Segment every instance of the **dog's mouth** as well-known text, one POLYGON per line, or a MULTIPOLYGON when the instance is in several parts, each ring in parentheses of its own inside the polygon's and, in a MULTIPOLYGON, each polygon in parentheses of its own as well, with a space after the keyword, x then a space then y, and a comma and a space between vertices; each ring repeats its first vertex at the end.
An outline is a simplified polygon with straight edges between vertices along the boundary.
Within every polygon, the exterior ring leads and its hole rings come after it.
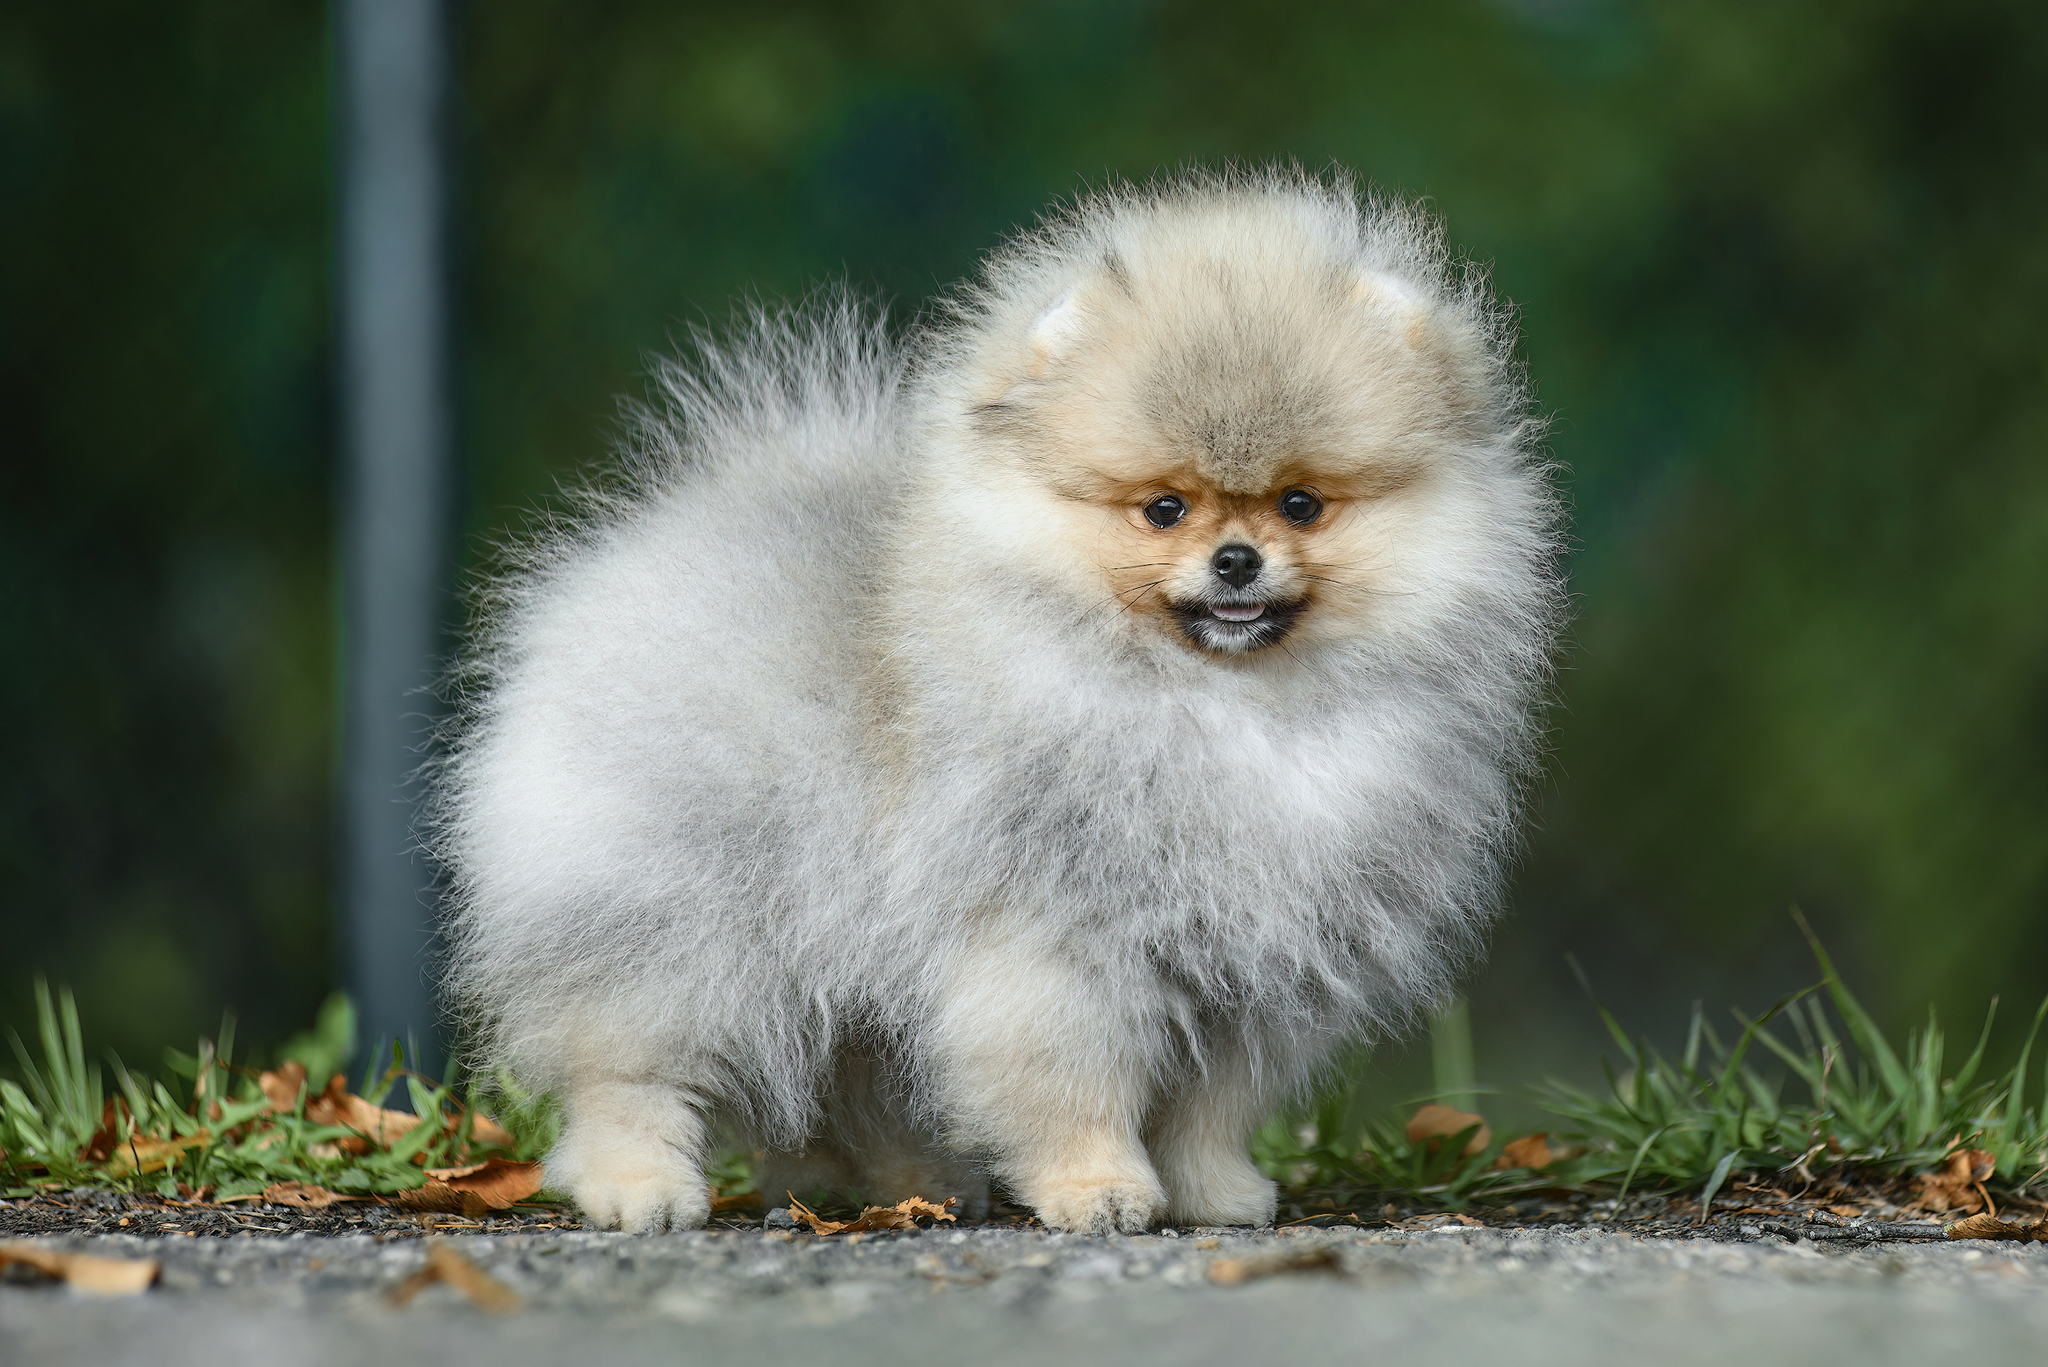
POLYGON ((1173 603, 1174 615, 1185 636, 1198 648, 1222 654, 1244 654, 1276 644, 1289 632, 1304 605, 1301 600, 1290 602, 1251 601, 1247 602, 1190 601, 1173 603))

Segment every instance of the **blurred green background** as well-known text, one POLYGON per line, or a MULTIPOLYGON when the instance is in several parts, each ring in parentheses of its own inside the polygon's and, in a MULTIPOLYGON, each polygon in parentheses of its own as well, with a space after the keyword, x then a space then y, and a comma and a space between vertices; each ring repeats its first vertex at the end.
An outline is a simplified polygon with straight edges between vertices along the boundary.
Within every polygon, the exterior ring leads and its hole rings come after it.
MULTIPOLYGON (((1563 959, 1573 953, 1624 1017, 1659 1034, 1680 1029, 1693 997, 1756 1009, 1811 974, 1785 908, 1802 903, 1866 997, 1899 1023, 1934 1001, 1956 1018, 2003 992, 2013 1024, 2048 987, 2048 16, 2039 0, 1754 5, 1596 0, 1250 5, 1197 0, 824 4, 499 1, 463 14, 460 249, 470 558, 607 452, 615 394, 640 392, 645 355, 745 294, 790 295, 841 275, 911 311, 1048 202, 1106 178, 1229 159, 1335 163, 1433 206, 1515 302, 1575 513, 1577 622, 1562 677, 1551 766, 1494 958, 1471 989, 1481 1079, 1589 1072, 1592 1019, 1563 959)), ((74 984, 94 1038, 144 1062, 235 1008, 256 1041, 302 1026, 329 986, 336 688, 332 50, 323 7, 284 0, 26 2, 0 14, 0 689, 1 1020, 25 1026, 34 971, 74 984)), ((1398 1050, 1377 1066, 1394 1091, 1420 1076, 1398 1050)))

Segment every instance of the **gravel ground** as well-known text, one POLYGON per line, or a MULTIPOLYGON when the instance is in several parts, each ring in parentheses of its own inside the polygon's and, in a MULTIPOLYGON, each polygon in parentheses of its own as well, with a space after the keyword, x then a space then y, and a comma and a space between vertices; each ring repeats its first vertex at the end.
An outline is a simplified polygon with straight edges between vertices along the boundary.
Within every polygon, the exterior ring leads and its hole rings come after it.
MULTIPOLYGON (((1390 1224, 1256 1231, 1191 1229, 1137 1237, 1087 1238, 1004 1224, 822 1239, 754 1224, 669 1236, 628 1236, 569 1228, 560 1216, 541 1211, 487 1225, 364 1214, 233 1208, 233 1227, 172 1210, 146 1234, 77 1232, 137 1221, 132 1205, 111 1197, 72 1206, 71 1232, 33 1235, 37 1247, 160 1260, 161 1281, 145 1295, 101 1302, 16 1270, 0 1279, 0 1362, 174 1366, 277 1359, 293 1367, 365 1362, 465 1364, 719 1362, 954 1363, 969 1353, 975 1367, 1045 1361, 1048 1354, 1183 1363, 1285 1357, 1289 1363, 1454 1362, 1472 1354, 1525 1367, 1556 1363, 1820 1363, 2037 1362, 2048 1336, 2048 1245, 1906 1239, 1929 1230, 1737 1216, 1704 1228, 1649 1218, 1617 1230, 1590 1209, 1576 1217, 1476 1227, 1432 1215, 1390 1224), (401 1306, 393 1295, 451 1249, 517 1296, 521 1308, 493 1315, 445 1280, 426 1286, 401 1306)), ((0 1205, 0 1232, 18 1236, 50 1221, 49 1207, 0 1205)))

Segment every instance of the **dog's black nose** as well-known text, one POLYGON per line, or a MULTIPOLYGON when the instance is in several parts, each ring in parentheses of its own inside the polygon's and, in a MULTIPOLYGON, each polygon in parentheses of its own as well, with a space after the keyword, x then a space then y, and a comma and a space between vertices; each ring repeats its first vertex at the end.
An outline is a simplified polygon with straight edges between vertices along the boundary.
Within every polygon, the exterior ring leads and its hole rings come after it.
POLYGON ((1212 568, 1218 576, 1233 587, 1243 588, 1257 578, 1263 565, 1262 557, 1255 547, 1242 543, 1229 543, 1218 549, 1212 558, 1212 568))

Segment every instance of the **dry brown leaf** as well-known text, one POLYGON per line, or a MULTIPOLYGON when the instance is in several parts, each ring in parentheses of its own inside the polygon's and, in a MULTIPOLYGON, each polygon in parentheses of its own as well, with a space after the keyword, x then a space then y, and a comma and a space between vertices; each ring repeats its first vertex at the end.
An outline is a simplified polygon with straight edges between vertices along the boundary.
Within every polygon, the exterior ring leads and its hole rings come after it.
MULTIPOLYGON (((359 1135, 318 1147, 335 1153, 366 1153, 372 1145, 388 1148, 420 1122, 414 1114, 383 1109, 348 1091, 345 1074, 332 1075, 323 1090, 306 1098, 305 1118, 316 1124, 348 1127, 359 1135)), ((275 1071, 262 1073, 258 1082, 273 1112, 289 1112, 296 1108, 307 1079, 303 1065, 292 1060, 275 1071)), ((480 1148, 513 1148, 516 1142, 511 1133, 480 1112, 471 1112, 471 1145, 480 1148)), ((443 1118, 451 1134, 460 1122, 459 1114, 443 1118)))
POLYGON ((1983 1210, 1995 1211, 1983 1184, 1992 1175, 1995 1165, 1994 1155, 1984 1150, 1953 1148, 1942 1169, 1937 1172, 1915 1175, 1913 1182, 1919 1194, 1906 1208, 1940 1213, 1952 1209, 1973 1213, 1983 1210))
POLYGON ((1844 1203, 1829 1205, 1824 1208, 1830 1213, 1847 1218, 1857 1218, 1862 1216, 1864 1212, 1862 1207, 1844 1203))
POLYGON ((433 1212, 459 1214, 471 1220, 481 1219, 491 1208, 482 1195, 475 1192, 462 1190, 440 1182, 430 1181, 421 1187, 389 1194, 380 1199, 385 1204, 417 1212, 433 1212))
POLYGON ((942 1203, 935 1204, 921 1198, 913 1197, 900 1202, 891 1209, 897 1213, 912 1217, 923 1216, 938 1221, 954 1222, 956 1217, 949 1212, 951 1207, 957 1203, 957 1198, 949 1197, 942 1203))
POLYGON ((302 1209, 322 1209, 337 1202, 366 1201, 374 1198, 358 1195, 347 1195, 333 1192, 317 1185, 295 1181, 272 1184, 263 1191, 261 1199, 267 1203, 280 1204, 302 1209))
POLYGON ((157 1278, 160 1266, 156 1261, 112 1258, 46 1249, 24 1242, 0 1243, 0 1269, 14 1263, 26 1266, 86 1294, 105 1296, 132 1295, 146 1290, 157 1278))
POLYGON ((1947 1227, 1943 1234, 1950 1239, 1986 1239, 2048 1242, 2048 1221, 2019 1222, 2003 1220, 1988 1212, 1970 1216, 1947 1227))
POLYGON ((128 1111, 124 1100, 117 1095, 104 1099, 100 1124, 79 1154, 80 1161, 102 1162, 108 1159, 125 1137, 128 1111))
POLYGON ((474 1147, 512 1149, 517 1144, 514 1136, 490 1118, 479 1112, 471 1112, 472 1122, 471 1143, 474 1147))
POLYGON ((1452 1137, 1469 1128, 1476 1126, 1476 1131, 1463 1149, 1466 1156, 1476 1155, 1484 1150, 1490 1142, 1492 1133, 1479 1114, 1463 1112, 1442 1104, 1433 1103, 1420 1107, 1406 1124, 1406 1136, 1409 1141, 1432 1149, 1437 1146, 1428 1141, 1452 1137))
POLYGON ((262 1072, 259 1076, 259 1086, 273 1112, 288 1112, 296 1109, 300 1093, 306 1082, 306 1069, 302 1063, 292 1060, 280 1066, 279 1070, 262 1072))
POLYGON ((504 1209, 537 1193, 543 1182, 543 1166, 539 1161, 519 1162, 495 1158, 482 1163, 456 1168, 428 1170, 429 1180, 423 1187, 386 1196, 386 1203, 416 1210, 455 1212, 475 1219, 491 1210, 504 1209))
POLYGON ((1323 1272, 1342 1273, 1344 1269, 1336 1250, 1323 1246, 1255 1257, 1214 1259, 1208 1264, 1207 1275, 1212 1283, 1222 1286, 1234 1286, 1263 1277, 1294 1273, 1323 1272))
POLYGON ((917 1197, 909 1198, 892 1207, 866 1207, 855 1219, 848 1221, 830 1221, 816 1215, 787 1192, 792 1217, 818 1235, 862 1233, 914 1228, 919 1217, 950 1222, 957 1218, 948 1211, 957 1201, 951 1196, 938 1205, 917 1197))
POLYGON ((191 1135, 169 1139, 141 1136, 131 1136, 114 1149, 106 1161, 108 1169, 114 1173, 154 1171, 166 1167, 186 1150, 206 1144, 212 1139, 209 1131, 201 1130, 191 1135))
POLYGON ((1548 1145, 1546 1132, 1539 1132, 1506 1143, 1501 1154, 1493 1165, 1496 1170, 1523 1168, 1535 1170, 1544 1168, 1568 1156, 1568 1151, 1553 1149, 1548 1145))
POLYGON ((316 1124, 349 1128, 357 1132, 355 1136, 335 1142, 341 1152, 366 1153, 371 1146, 388 1148, 420 1121, 418 1117, 408 1113, 384 1110, 349 1092, 344 1075, 336 1073, 323 1091, 308 1098, 305 1108, 305 1118, 316 1124))
POLYGON ((445 1282, 466 1296, 480 1309, 493 1313, 505 1313, 519 1309, 524 1302, 517 1294, 484 1271, 444 1240, 436 1238, 427 1240, 427 1263, 391 1293, 390 1300, 396 1306, 405 1306, 425 1287, 437 1281, 445 1282))
POLYGON ((712 1198, 710 1208, 715 1213, 724 1211, 759 1208, 765 1205, 765 1201, 761 1193, 757 1191, 740 1193, 717 1195, 712 1198))
MULTIPOLYGON (((308 1106, 308 1117, 317 1123, 345 1126, 356 1131, 367 1145, 388 1149, 419 1123, 421 1118, 410 1113, 381 1108, 331 1082, 329 1089, 308 1106)), ((339 1141, 345 1148, 349 1141, 339 1141)))
POLYGON ((540 1190, 544 1179, 543 1164, 538 1161, 517 1161, 494 1157, 480 1163, 457 1168, 427 1170, 428 1177, 459 1190, 474 1192, 483 1197, 487 1205, 494 1209, 503 1209, 532 1196, 540 1190))

